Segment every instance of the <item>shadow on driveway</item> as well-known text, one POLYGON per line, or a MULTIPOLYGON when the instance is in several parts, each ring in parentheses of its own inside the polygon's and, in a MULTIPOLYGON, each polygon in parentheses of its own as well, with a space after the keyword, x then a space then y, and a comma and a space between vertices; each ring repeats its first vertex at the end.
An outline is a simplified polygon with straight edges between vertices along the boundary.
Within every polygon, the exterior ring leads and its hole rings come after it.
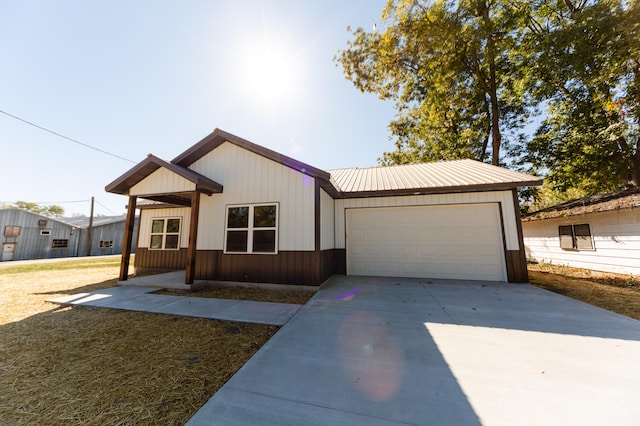
POLYGON ((189 425, 225 424, 385 425, 400 424, 426 425, 523 424, 633 424, 640 416, 636 397, 640 382, 640 322, 527 285, 454 281, 335 276, 190 420, 189 425))

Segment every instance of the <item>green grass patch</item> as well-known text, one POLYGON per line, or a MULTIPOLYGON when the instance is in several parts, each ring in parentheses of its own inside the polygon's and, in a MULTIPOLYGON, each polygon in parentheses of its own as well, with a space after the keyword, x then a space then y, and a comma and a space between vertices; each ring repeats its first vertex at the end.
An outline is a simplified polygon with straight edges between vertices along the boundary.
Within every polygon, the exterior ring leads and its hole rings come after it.
MULTIPOLYGON (((0 274, 16 274, 37 272, 46 271, 59 271, 77 269, 109 268, 120 265, 120 256, 110 258, 103 258, 87 259, 85 258, 76 260, 52 262, 27 264, 11 266, 4 266, 0 267, 0 274)), ((132 257, 131 263, 133 263, 133 255, 132 257)))

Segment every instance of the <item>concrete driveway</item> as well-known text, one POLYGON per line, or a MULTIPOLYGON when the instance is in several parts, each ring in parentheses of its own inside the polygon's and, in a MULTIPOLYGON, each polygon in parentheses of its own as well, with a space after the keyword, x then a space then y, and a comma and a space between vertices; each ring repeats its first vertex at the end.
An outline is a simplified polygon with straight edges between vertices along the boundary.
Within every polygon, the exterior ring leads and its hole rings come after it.
POLYGON ((517 284, 338 276, 331 279, 190 421, 189 425, 496 425, 637 425, 640 418, 640 322, 527 285, 517 284))

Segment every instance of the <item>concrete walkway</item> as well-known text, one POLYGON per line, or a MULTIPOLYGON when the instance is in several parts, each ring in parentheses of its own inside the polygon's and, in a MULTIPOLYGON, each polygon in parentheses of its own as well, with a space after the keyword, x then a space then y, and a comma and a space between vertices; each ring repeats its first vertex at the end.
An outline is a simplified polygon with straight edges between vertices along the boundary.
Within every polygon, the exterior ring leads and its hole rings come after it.
POLYGON ((352 277, 334 277, 212 397, 190 421, 188 425, 513 425, 637 425, 640 418, 640 322, 527 285, 497 283, 352 277))
POLYGON ((134 286, 119 286, 87 293, 78 294, 47 300, 50 302, 63 305, 78 305, 167 314, 214 319, 276 325, 284 325, 303 305, 206 298, 149 294, 161 288, 134 286))

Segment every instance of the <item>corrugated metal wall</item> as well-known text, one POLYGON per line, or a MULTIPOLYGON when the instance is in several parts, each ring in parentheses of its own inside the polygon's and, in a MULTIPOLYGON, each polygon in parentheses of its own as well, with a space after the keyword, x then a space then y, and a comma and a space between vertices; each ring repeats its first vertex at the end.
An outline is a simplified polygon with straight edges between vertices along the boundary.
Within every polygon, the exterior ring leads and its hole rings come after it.
MULTIPOLYGON (((126 220, 116 222, 93 227, 92 245, 91 256, 118 254, 122 253, 126 220), (105 242, 103 245, 108 246, 108 242, 112 243, 111 247, 101 247, 101 242, 105 242)), ((81 234, 78 250, 78 256, 87 256, 88 233, 88 229, 80 229, 80 236, 81 234)), ((138 234, 139 218, 137 218, 134 224, 133 238, 132 243, 132 254, 137 246, 137 238, 138 234)))
MULTIPOLYGON (((88 228, 78 228, 66 223, 18 209, 0 209, 0 236, 2 244, 9 243, 15 243, 15 248, 12 260, 21 260, 83 256, 87 256, 88 228), (20 226, 20 235, 16 237, 10 237, 4 236, 5 226, 20 226), (53 248, 53 239, 68 239, 68 246, 64 248, 53 248), (47 221, 45 226, 38 225, 41 220, 47 221), (41 231, 49 231, 49 235, 41 235, 41 231)), ((91 256, 118 254, 122 253, 124 235, 125 221, 120 221, 94 227, 91 256), (112 241, 111 247, 100 248, 101 241, 112 241)), ((132 252, 136 251, 139 219, 135 221, 132 248, 132 252)))
POLYGON ((17 209, 0 209, 0 237, 3 243, 15 243, 15 247, 12 260, 22 260, 46 258, 72 257, 77 255, 80 235, 79 229, 75 228, 68 224, 25 211, 17 209), (19 236, 9 237, 4 236, 5 226, 17 226, 21 227, 19 236), (69 240, 66 248, 52 248, 54 239, 59 240, 69 240), (38 225, 40 220, 46 221, 46 225, 42 226, 38 225), (41 235, 41 231, 49 231, 49 235, 41 235))

